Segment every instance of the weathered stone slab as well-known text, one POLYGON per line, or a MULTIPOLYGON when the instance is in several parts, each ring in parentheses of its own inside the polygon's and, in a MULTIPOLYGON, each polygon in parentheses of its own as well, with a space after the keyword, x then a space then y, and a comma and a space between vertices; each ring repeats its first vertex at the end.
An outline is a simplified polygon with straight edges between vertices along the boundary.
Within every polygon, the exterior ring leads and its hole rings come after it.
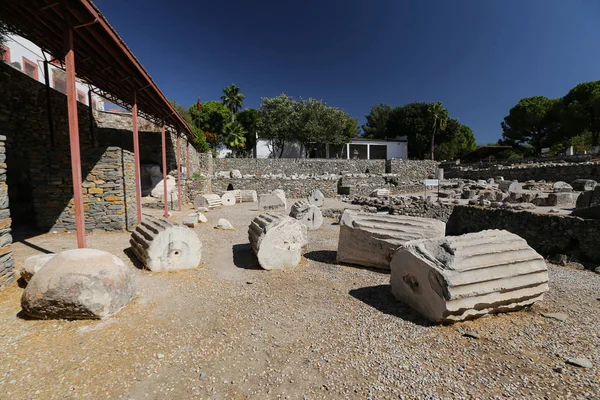
POLYGON ((384 269, 389 269, 391 260, 396 250, 406 242, 417 239, 442 237, 445 232, 445 224, 439 220, 415 217, 394 215, 381 215, 350 210, 345 210, 340 221, 340 230, 337 255, 337 262, 353 264, 384 269))
POLYGON ((275 194, 274 192, 267 194, 261 194, 259 197, 259 210, 268 211, 286 211, 287 207, 286 198, 279 193, 275 194))
POLYGON ((578 195, 577 193, 567 192, 560 192, 556 193, 551 193, 548 195, 547 206, 553 206, 572 207, 575 205, 578 195))
POLYGON ((221 201, 223 206, 234 206, 236 203, 236 197, 232 190, 224 193, 221 197, 221 201))
POLYGON ((199 213, 195 212, 191 213, 190 213, 185 217, 184 218, 182 222, 183 224, 184 225, 191 228, 195 228, 199 221, 199 213))
POLYGON ((318 207, 322 207, 324 203, 325 197, 323 193, 319 190, 318 189, 315 189, 311 190, 307 198, 308 203, 309 203, 318 207))
POLYGON ((585 179, 575 179, 571 184, 573 190, 578 191, 593 191, 596 186, 597 186, 597 182, 595 180, 585 179))
POLYGON ((202 244, 200 239, 194 231, 184 226, 171 223, 170 221, 148 215, 144 215, 142 222, 137 226, 130 239, 131 249, 144 266, 152 271, 169 271, 195 268, 199 265, 201 258, 202 244))
POLYGON ((202 195, 198 195, 194 200, 194 207, 197 209, 204 207, 208 209, 212 209, 217 207, 222 206, 221 197, 216 194, 206 194, 202 195))
POLYGON ((315 205, 308 202, 309 201, 301 200, 296 202, 292 205, 290 213, 290 217, 294 218, 301 221, 310 231, 317 230, 322 226, 323 220, 323 216, 321 210, 315 205))
POLYGON ((369 196, 370 197, 377 197, 379 198, 384 197, 388 197, 390 196, 390 192, 389 189, 381 188, 380 189, 376 189, 371 192, 369 196))
POLYGON ((396 252, 391 263, 391 275, 390 280, 394 296, 433 322, 452 322, 476 318, 491 313, 514 311, 539 301, 548 290, 548 273, 546 264, 542 256, 529 247, 524 239, 507 231, 493 230, 485 231, 441 238, 417 240, 406 243, 396 252))
POLYGON ((553 184, 553 191, 556 193, 568 192, 572 192, 573 191, 573 187, 567 183, 563 181, 558 181, 553 184))
POLYGON ((32 277, 49 261, 56 255, 54 254, 40 254, 33 256, 29 257, 24 261, 23 265, 20 270, 20 277, 28 283, 32 277))
POLYGON ((227 230, 233 230, 235 229, 231 223, 226 219, 222 218, 220 218, 217 223, 216 228, 215 226, 216 229, 227 230))
POLYGON ((242 202, 256 202, 258 198, 257 193, 255 190, 240 190, 242 202))
POLYGON ((250 242, 255 253, 262 268, 269 270, 290 267, 295 267, 299 263, 303 249, 308 245, 307 234, 307 228, 302 222, 291 217, 278 214, 266 213, 255 218, 250 224, 248 233, 250 242))
POLYGON ((21 304, 24 312, 33 317, 47 319, 99 319, 106 318, 116 313, 128 304, 133 297, 135 288, 133 272, 117 257, 103 251, 92 249, 75 249, 65 251, 56 255, 43 266, 31 279, 22 295, 21 304))

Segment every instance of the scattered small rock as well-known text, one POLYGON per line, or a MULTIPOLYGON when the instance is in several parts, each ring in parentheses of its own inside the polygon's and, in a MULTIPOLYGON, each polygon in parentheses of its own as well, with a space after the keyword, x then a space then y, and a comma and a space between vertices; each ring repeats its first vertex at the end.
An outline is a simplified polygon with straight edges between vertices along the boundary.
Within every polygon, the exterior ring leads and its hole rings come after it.
POLYGON ((592 362, 585 358, 570 358, 565 362, 571 365, 583 368, 592 368, 592 362))
POLYGON ((217 223, 216 229, 228 230, 232 230, 235 229, 231 223, 227 220, 223 218, 220 218, 217 223))
POLYGON ((200 380, 204 380, 206 376, 206 373, 205 372, 201 372, 199 378, 200 380))
POLYGON ((567 320, 568 318, 569 317, 565 314, 561 313, 541 313, 542 316, 546 318, 553 319, 563 322, 567 320))
POLYGON ((207 223, 208 221, 207 217, 203 214, 200 212, 198 212, 198 221, 202 223, 207 223))
POLYGON ((461 335, 464 337, 476 339, 479 339, 480 337, 477 333, 471 332, 465 332, 461 335))

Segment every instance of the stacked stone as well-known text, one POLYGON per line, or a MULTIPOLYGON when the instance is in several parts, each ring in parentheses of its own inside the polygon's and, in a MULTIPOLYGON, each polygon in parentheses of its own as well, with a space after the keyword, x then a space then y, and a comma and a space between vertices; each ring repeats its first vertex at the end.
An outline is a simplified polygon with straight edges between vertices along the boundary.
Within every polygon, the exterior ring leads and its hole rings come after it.
POLYGON ((5 146, 6 136, 0 135, 0 289, 14 280, 14 260, 10 246, 12 242, 11 229, 11 222, 8 195, 8 188, 6 182, 6 148, 5 146))

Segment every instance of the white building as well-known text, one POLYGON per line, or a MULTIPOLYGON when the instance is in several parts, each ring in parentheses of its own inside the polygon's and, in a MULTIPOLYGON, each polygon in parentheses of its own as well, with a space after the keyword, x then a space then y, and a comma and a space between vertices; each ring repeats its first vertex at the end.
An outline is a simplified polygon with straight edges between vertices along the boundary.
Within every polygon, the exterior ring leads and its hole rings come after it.
MULTIPOLYGON (((7 63, 20 70, 32 78, 40 82, 45 84, 44 67, 44 52, 37 46, 28 40, 17 35, 7 35, 7 41, 1 46, 3 51, 2 60, 7 63)), ((66 76, 64 71, 49 63, 49 80, 50 86, 61 93, 66 94, 66 76)), ((87 105, 89 86, 78 79, 76 83, 78 101, 87 105)), ((92 105, 94 109, 104 111, 105 100, 92 92, 92 105)), ((52 56, 46 53, 45 55, 47 60, 52 60, 52 56)))
MULTIPOLYGON (((353 138, 349 143, 339 146, 328 144, 315 144, 313 148, 308 151, 310 158, 374 159, 408 159, 407 137, 400 137, 395 139, 382 140, 359 138, 353 138)), ((258 138, 254 153, 255 158, 279 158, 280 149, 274 148, 273 144, 270 140, 258 138)), ((305 158, 307 153, 303 145, 297 142, 286 142, 284 146, 281 158, 305 158)))

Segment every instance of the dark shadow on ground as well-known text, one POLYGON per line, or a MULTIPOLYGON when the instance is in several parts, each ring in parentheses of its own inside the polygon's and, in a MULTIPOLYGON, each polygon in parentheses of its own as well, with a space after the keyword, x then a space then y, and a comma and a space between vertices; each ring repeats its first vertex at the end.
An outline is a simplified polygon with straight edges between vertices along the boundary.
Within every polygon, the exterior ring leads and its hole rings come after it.
POLYGON ((130 260, 135 267, 140 270, 147 270, 147 269, 139 260, 133 251, 131 247, 124 249, 123 252, 130 260))
POLYGON ((26 280, 21 277, 17 280, 17 286, 22 289, 26 288, 26 287, 28 283, 26 280))
POLYGON ((401 318, 422 326, 433 326, 433 324, 422 317, 417 313, 401 302, 395 299, 391 292, 391 286, 387 284, 354 289, 349 291, 350 295, 368 305, 386 314, 401 318))
POLYGON ((245 244, 236 244, 232 246, 233 258, 234 265, 239 268, 243 269, 256 270, 260 270, 261 268, 255 255, 253 251, 250 242, 245 244))
POLYGON ((334 265, 338 264, 336 261, 337 253, 336 251, 328 250, 318 250, 305 253, 303 256, 308 259, 317 262, 334 265))
POLYGON ((39 321, 41 319, 33 317, 27 314, 22 310, 20 310, 16 315, 16 317, 22 320, 32 321, 35 320, 39 321))
POLYGON ((341 265, 358 269, 362 269, 367 270, 385 275, 389 275, 390 274, 390 270, 386 270, 384 269, 361 265, 342 262, 338 262, 337 265, 341 265))

